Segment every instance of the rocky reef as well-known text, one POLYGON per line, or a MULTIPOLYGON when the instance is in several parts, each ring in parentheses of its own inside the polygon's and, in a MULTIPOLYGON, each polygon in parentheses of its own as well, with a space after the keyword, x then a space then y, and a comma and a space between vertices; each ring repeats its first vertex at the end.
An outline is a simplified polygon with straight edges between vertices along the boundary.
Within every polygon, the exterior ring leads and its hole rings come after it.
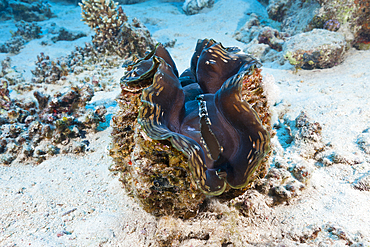
POLYGON ((121 172, 121 179, 127 191, 138 200, 145 210, 157 216, 170 215, 183 218, 188 218, 196 215, 206 195, 219 195, 224 192, 223 197, 234 197, 242 193, 255 182, 258 177, 263 177, 267 170, 267 156, 271 131, 269 106, 264 90, 258 62, 253 57, 239 52, 239 48, 231 47, 226 48, 212 40, 199 40, 191 62, 191 67, 179 76, 174 62, 163 46, 159 45, 145 57, 137 60, 134 64, 128 67, 128 71, 121 80, 122 91, 118 101, 121 107, 120 111, 113 119, 112 145, 110 153, 116 163, 110 169, 121 172), (218 102, 222 102, 223 90, 229 93, 234 91, 240 102, 248 102, 239 107, 239 111, 247 111, 245 122, 254 123, 256 127, 239 127, 238 134, 249 133, 250 137, 242 138, 246 143, 226 143, 230 138, 221 137, 220 134, 233 133, 233 128, 221 130, 219 116, 215 115, 211 101, 203 97, 203 93, 208 92, 207 97, 217 97, 218 102), (231 155, 228 159, 229 152, 236 154, 239 147, 244 147, 244 151, 250 149, 257 149, 245 164, 231 155), (174 133, 176 121, 188 121, 186 119, 195 119, 181 125, 189 127, 174 133), (172 113, 179 114, 185 109, 185 120, 176 120, 176 116, 171 116, 172 113), (209 71, 217 71, 218 77, 209 77, 209 71), (247 169, 237 175, 232 173, 234 169, 247 169), (201 136, 192 140, 191 133, 201 136), (165 109, 171 105, 179 110, 165 109), (211 66, 212 58, 219 62, 211 66), (177 87, 167 85, 165 81, 173 83, 177 87), (165 103, 161 100, 168 100, 172 103, 165 103), (212 168, 214 161, 217 167, 212 168), (227 84, 231 89, 225 89, 227 84), (162 114, 162 108, 166 110, 162 114))

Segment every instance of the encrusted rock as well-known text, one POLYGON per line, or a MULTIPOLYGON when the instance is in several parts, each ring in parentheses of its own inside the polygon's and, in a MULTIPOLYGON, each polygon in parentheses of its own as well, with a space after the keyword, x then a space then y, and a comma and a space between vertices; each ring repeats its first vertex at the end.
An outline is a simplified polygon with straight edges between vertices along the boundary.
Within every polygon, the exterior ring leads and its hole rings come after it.
POLYGON ((296 35, 287 40, 284 44, 282 51, 285 57, 290 63, 298 68, 309 69, 313 69, 317 68, 321 69, 326 68, 330 68, 341 63, 344 59, 344 55, 348 47, 346 42, 344 36, 339 33, 321 29, 315 29, 309 32, 296 35))

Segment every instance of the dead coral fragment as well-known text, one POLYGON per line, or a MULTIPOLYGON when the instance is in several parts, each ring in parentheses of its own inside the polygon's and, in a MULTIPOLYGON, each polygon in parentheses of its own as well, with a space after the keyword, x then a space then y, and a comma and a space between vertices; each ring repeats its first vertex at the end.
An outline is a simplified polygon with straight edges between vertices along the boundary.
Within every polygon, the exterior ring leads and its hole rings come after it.
POLYGON ((1 80, 0 91, 0 109, 9 110, 10 108, 11 101, 9 95, 8 82, 6 80, 2 79, 0 79, 1 80))

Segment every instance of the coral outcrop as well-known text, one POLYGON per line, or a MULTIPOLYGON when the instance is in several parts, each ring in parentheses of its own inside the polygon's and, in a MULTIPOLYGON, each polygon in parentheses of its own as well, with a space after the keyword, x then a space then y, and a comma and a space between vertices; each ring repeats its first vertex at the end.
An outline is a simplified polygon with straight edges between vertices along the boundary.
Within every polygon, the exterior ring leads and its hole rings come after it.
POLYGON ((126 58, 133 55, 143 56, 146 51, 154 48, 154 42, 148 30, 135 17, 131 23, 128 23, 128 19, 120 5, 117 9, 117 4, 112 0, 103 0, 99 1, 89 0, 84 0, 80 4, 82 11, 82 20, 97 33, 93 37, 93 44, 98 51, 102 53, 115 54, 123 58, 126 58))
MULTIPOLYGON (((170 69, 175 79, 177 74, 176 66, 166 50, 162 46, 158 46, 155 50, 144 58, 137 60, 135 64, 128 67, 129 71, 121 80, 122 86, 122 91, 119 101, 122 109, 113 119, 114 124, 112 134, 113 140, 110 152, 115 162, 111 169, 121 172, 121 179, 127 191, 137 199, 146 211, 150 212, 157 216, 166 215, 173 215, 183 218, 194 216, 205 198, 203 192, 208 189, 198 181, 196 172, 203 168, 198 167, 199 163, 194 163, 190 170, 187 155, 183 150, 180 142, 174 146, 164 138, 157 140, 147 129, 149 125, 143 124, 143 119, 152 110, 146 109, 145 102, 150 102, 150 97, 158 97, 161 91, 166 92, 170 87, 163 84, 164 88, 155 95, 151 96, 150 90, 157 88, 156 82, 159 73, 163 73, 167 77, 165 70, 170 69)), ((197 87, 196 81, 201 80, 202 72, 195 66, 204 62, 197 63, 199 55, 202 54, 203 49, 221 49, 221 53, 215 53, 214 59, 219 59, 216 54, 222 55, 222 49, 226 49, 224 55, 226 60, 230 56, 245 63, 236 62, 234 66, 242 66, 244 70, 249 71, 241 76, 240 87, 242 98, 251 104, 252 112, 256 111, 255 116, 262 120, 261 124, 270 131, 270 118, 267 101, 261 81, 260 69, 256 68, 255 60, 246 55, 233 56, 239 50, 233 47, 225 48, 213 41, 204 40, 198 42, 196 52, 192 59, 191 68, 183 73, 179 78, 185 90, 185 100, 191 102, 198 102, 194 97, 201 92, 217 85, 211 83, 203 88, 197 87), (194 77, 191 73, 196 73, 198 77, 194 77)), ((247 187, 252 185, 256 178, 263 176, 266 172, 266 159, 258 161, 249 178, 247 187)), ((203 138, 205 143, 209 145, 209 138, 219 138, 217 132, 204 125, 200 132, 204 134, 203 138)), ((233 78, 233 69, 220 68, 219 73, 226 78, 233 78)), ((241 182, 245 188, 237 191, 227 188, 229 195, 238 195, 245 190, 246 182, 241 182)), ((211 175, 207 176, 212 185, 212 179, 218 180, 211 175)), ((211 152, 210 157, 214 154, 214 147, 209 146, 211 152)), ((220 140, 219 144, 225 147, 224 140, 220 140)), ((206 102, 208 107, 212 107, 210 102, 206 102)), ((210 115, 210 119, 214 122, 214 116, 210 115)), ((159 125, 155 130, 161 132, 159 125)), ((199 59, 205 62, 203 55, 199 59)), ((159 112, 159 119, 164 115, 159 112)), ((227 170, 223 176, 227 177, 227 170)), ((158 118, 153 115, 153 120, 158 118)), ((197 104, 193 105, 198 109, 197 104)))

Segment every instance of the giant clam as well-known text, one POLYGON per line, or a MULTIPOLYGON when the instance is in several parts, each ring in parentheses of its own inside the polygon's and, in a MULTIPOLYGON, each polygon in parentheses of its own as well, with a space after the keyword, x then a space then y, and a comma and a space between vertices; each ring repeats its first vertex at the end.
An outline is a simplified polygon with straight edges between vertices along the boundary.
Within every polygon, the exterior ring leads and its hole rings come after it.
MULTIPOLYGON (((260 171, 265 171, 266 156, 270 149, 270 128, 268 108, 261 84, 259 61, 233 47, 225 47, 213 40, 204 39, 198 41, 191 63, 191 67, 179 76, 175 63, 166 49, 161 45, 157 45, 155 50, 135 62, 121 79, 122 92, 121 97, 123 111, 114 120, 113 142, 123 143, 122 136, 132 135, 126 141, 135 143, 124 149, 113 143, 111 153, 117 164, 122 166, 119 170, 123 171, 123 179, 125 186, 137 191, 146 186, 152 191, 165 188, 171 188, 173 194, 179 194, 181 189, 171 183, 172 179, 158 171, 154 174, 149 167, 142 171, 139 166, 132 170, 134 155, 138 135, 163 145, 170 144, 172 152, 181 151, 187 163, 186 179, 192 178, 189 197, 198 198, 197 203, 201 202, 205 197, 198 194, 199 190, 206 195, 216 196, 221 194, 226 190, 244 188, 258 176, 260 171), (150 179, 131 179, 139 174, 145 176, 144 172, 148 172, 150 179), (137 106, 132 106, 132 100, 136 97, 137 106), (135 116, 135 121, 129 120, 128 115, 135 116), (136 120, 140 125, 134 125, 136 120), (136 115, 131 114, 136 110, 136 115)), ((139 197, 143 203, 151 192, 147 192, 139 197)), ((172 196, 171 210, 173 214, 173 203, 176 203, 176 196, 172 196)), ((167 170, 172 165, 167 165, 163 170, 167 170)), ((144 156, 148 151, 141 151, 144 156)), ((163 197, 156 198, 161 201, 163 197)))

